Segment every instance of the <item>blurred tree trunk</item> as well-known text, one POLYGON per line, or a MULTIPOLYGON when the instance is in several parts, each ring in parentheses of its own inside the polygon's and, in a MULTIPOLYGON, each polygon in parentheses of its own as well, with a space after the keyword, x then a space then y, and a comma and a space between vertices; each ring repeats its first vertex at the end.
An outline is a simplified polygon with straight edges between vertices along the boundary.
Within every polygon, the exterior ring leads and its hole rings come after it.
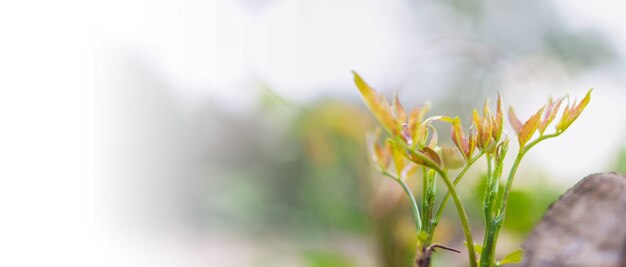
POLYGON ((626 267, 626 176, 613 173, 602 173, 588 176, 577 184, 553 203, 540 222, 533 231, 523 245, 525 252, 524 261, 519 265, 526 267, 564 266, 626 267))

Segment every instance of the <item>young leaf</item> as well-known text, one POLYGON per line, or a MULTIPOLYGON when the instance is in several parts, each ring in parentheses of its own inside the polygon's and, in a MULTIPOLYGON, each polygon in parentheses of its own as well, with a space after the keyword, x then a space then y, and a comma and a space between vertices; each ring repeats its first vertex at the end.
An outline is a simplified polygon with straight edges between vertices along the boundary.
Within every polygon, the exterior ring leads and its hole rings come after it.
POLYGON ((483 128, 480 117, 477 110, 475 109, 473 110, 472 119, 478 133, 478 135, 481 135, 482 133, 482 126, 483 128))
POLYGON ((475 243, 474 246, 474 250, 475 248, 476 253, 481 254, 482 254, 482 248, 483 248, 482 244, 475 243))
POLYGON ((433 126, 429 124, 428 127, 430 129, 431 137, 428 146, 429 147, 433 149, 436 147, 437 147, 438 141, 438 134, 436 130, 433 126))
POLYGON ((377 128, 375 133, 366 135, 369 155, 372 162, 379 171, 386 171, 387 167, 389 163, 389 148, 387 144, 381 145, 378 141, 381 132, 380 128, 377 128))
POLYGON ((431 147, 426 146, 420 151, 422 152, 432 160, 437 166, 441 166, 442 165, 442 161, 437 152, 430 148, 431 147))
POLYGON ((502 134, 503 128, 503 120, 502 103, 502 99, 500 93, 498 93, 497 105, 496 116, 494 117, 492 122, 493 126, 492 134, 495 142, 498 142, 502 134))
POLYGON ((451 137, 454 143, 462 154, 465 159, 467 160, 471 157, 470 150, 469 141, 464 135, 462 126, 458 117, 455 117, 452 121, 452 126, 451 137))
POLYGON ((423 153, 418 151, 414 151, 414 150, 392 139, 388 139, 387 141, 393 149, 398 151, 404 156, 413 162, 417 164, 425 166, 431 168, 439 168, 440 166, 436 163, 428 156, 423 153))
POLYGON ((484 150, 484 149, 488 147, 492 138, 492 130, 493 130, 490 116, 488 116, 483 118, 482 127, 482 131, 480 134, 479 140, 478 144, 480 148, 484 150))
POLYGON ((392 149, 392 157, 396 170, 397 177, 401 179, 403 178, 401 175, 403 171, 405 168, 405 159, 401 152, 398 151, 394 149, 392 149))
POLYGON ((519 248, 518 248, 504 257, 501 261, 499 261, 497 265, 500 266, 505 264, 514 263, 519 263, 522 261, 524 253, 523 249, 519 248))
POLYGON ((487 117, 491 116, 491 112, 489 108, 489 99, 485 99, 483 107, 483 117, 487 117))
POLYGON ((556 115, 564 98, 565 97, 562 97, 558 99, 554 103, 551 97, 549 100, 549 102, 540 125, 538 127, 540 133, 543 134, 547 128, 548 125, 552 122, 556 115))
POLYGON ((389 103, 382 95, 378 95, 376 91, 369 86, 354 70, 353 72, 354 80, 366 104, 372 113, 381 125, 386 131, 393 134, 397 126, 395 125, 394 120, 391 113, 391 108, 389 103))
POLYGON ((424 139, 423 135, 425 134, 425 130, 421 123, 425 114, 429 111, 430 107, 430 103, 426 102, 422 107, 417 106, 413 109, 409 115, 408 126, 409 132, 413 139, 413 144, 419 143, 419 141, 424 139))
POLYGON ((586 95, 583 99, 577 106, 575 102, 570 108, 569 104, 565 109, 563 113, 562 118, 556 126, 557 132, 562 132, 566 130, 578 117, 582 112, 587 105, 590 100, 590 96, 593 89, 590 89, 586 95))
MULTIPOLYGON (((482 248, 483 248, 482 244, 474 243, 474 248, 475 252, 479 254, 479 255, 482 254, 482 248)), ((463 243, 467 248, 467 242, 465 241, 463 241, 463 243)))
POLYGON ((518 141, 519 139, 520 148, 523 147, 528 142, 535 132, 539 124, 541 116, 542 115, 545 108, 545 106, 540 109, 540 110, 530 117, 528 121, 524 124, 518 134, 518 141))
POLYGON ((465 164, 465 160, 462 155, 460 151, 456 148, 452 146, 448 146, 444 145, 441 151, 442 155, 442 159, 446 168, 453 169, 457 169, 463 167, 465 164))
POLYGON ((393 105, 394 109, 394 114, 397 122, 398 121, 404 122, 407 120, 407 116, 404 108, 401 103, 400 104, 399 98, 397 93, 395 93, 394 101, 393 105))
POLYGON ((516 115, 513 109, 510 105, 508 115, 510 123, 517 135, 518 134, 519 134, 523 126, 522 124, 516 115))
POLYGON ((472 155, 474 150, 475 150, 478 140, 478 135, 476 131, 475 124, 472 124, 472 125, 469 130, 468 145, 468 160, 472 155))

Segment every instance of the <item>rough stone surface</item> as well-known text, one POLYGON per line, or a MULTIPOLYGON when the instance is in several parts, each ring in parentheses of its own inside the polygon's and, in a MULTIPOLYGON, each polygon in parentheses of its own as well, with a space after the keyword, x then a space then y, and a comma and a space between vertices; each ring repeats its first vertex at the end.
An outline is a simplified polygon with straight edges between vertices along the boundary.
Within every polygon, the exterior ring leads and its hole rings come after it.
POLYGON ((542 220, 536 227, 522 246, 526 252, 523 261, 520 266, 529 267, 562 266, 626 267, 626 176, 613 173, 592 174, 585 178, 568 191, 548 209, 542 220))

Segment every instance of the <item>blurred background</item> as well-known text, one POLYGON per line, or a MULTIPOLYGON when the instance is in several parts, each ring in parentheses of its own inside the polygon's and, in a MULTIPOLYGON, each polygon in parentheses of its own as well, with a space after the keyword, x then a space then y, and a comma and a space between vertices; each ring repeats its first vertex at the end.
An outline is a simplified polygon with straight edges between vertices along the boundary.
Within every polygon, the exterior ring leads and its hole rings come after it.
MULTIPOLYGON (((611 171, 626 172, 626 64, 626 24, 621 3, 607 0, 588 1, 330 0, 173 0, 167 1, 120 0, 95 3, 73 1, 50 4, 22 4, 2 8, 2 29, 12 40, 2 44, 4 86, 2 115, 15 129, 3 134, 4 165, 2 201, 9 213, 1 228, 10 266, 39 266, 55 262, 70 266, 194 266, 257 267, 410 266, 414 251, 413 226, 408 202, 396 184, 376 173, 367 160, 364 135, 376 126, 353 83, 351 70, 357 70, 369 84, 389 97, 398 92, 405 107, 432 102, 432 114, 461 115, 466 126, 473 107, 480 107, 485 98, 496 99, 498 91, 524 120, 546 102, 549 96, 581 98, 589 88, 595 88, 588 108, 562 137, 540 144, 527 155, 515 182, 508 219, 497 251, 501 256, 518 247, 552 201, 587 174, 611 171), (27 174, 39 179, 18 179, 27 174)), ((466 202, 476 239, 482 236, 481 195, 484 166, 478 164, 457 188, 466 202)), ((455 248, 464 247, 458 220, 450 204, 434 240, 455 248)), ((434 266, 464 266, 467 256, 437 251, 434 266)), ((447 127, 440 128, 443 143, 449 143, 447 127)), ((418 191, 418 177, 409 182, 418 191)))
MULTIPOLYGON (((510 213, 498 252, 503 255, 518 247, 552 201, 583 177, 594 172, 625 170, 626 120, 625 64, 626 37, 619 7, 610 1, 595 1, 592 8, 585 1, 455 1, 401 0, 387 1, 335 0, 296 1, 282 0, 132 1, 100 25, 96 46, 98 125, 102 126, 100 152, 103 174, 97 187, 97 199, 104 208, 99 221, 112 233, 113 255, 125 255, 112 265, 145 266, 410 266, 414 248, 408 202, 397 185, 378 175, 368 163, 363 135, 376 126, 354 87, 350 70, 357 70, 370 84, 390 97, 397 90, 406 108, 432 101, 434 114, 459 115, 467 122, 473 107, 480 107, 484 98, 502 94, 506 104, 515 106, 521 118, 527 118, 551 96, 571 95, 580 99, 589 88, 595 88, 590 106, 563 137, 539 145, 526 158, 514 187, 510 213)), ((477 239, 482 236, 481 196, 484 166, 478 165, 459 187, 468 207, 477 239)), ((450 208, 435 240, 462 249, 462 235, 456 214, 450 208)), ((438 251, 435 266, 465 266, 466 256, 438 251)), ((441 128, 444 143, 448 142, 448 128, 441 128)))

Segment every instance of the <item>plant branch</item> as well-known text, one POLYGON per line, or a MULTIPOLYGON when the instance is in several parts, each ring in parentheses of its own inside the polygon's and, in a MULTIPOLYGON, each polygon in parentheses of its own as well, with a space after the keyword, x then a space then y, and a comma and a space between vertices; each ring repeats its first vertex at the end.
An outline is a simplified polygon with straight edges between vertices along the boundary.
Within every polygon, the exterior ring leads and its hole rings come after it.
POLYGON ((439 168, 434 168, 440 175, 448 187, 448 191, 451 195, 455 204, 457 211, 462 223, 464 233, 467 245, 468 253, 471 267, 476 267, 476 254, 474 248, 474 243, 472 238, 471 231, 467 215, 462 204, 460 200, 453 184, 450 180, 446 173, 439 168))
POLYGON ((398 178, 385 171, 383 174, 391 178, 400 184, 410 201, 416 228, 416 233, 419 234, 422 228, 422 223, 418 205, 416 200, 413 194, 408 186, 405 182, 398 178))
MULTIPOLYGON (((468 161, 460 172, 458 173, 453 182, 453 185, 456 186, 474 163, 476 161, 483 155, 484 155, 484 152, 481 152, 478 154, 473 158, 468 161)), ((448 191, 444 197, 437 211, 436 215, 434 219, 434 225, 436 226, 438 222, 442 215, 444 209, 450 196, 450 192, 448 191)))

